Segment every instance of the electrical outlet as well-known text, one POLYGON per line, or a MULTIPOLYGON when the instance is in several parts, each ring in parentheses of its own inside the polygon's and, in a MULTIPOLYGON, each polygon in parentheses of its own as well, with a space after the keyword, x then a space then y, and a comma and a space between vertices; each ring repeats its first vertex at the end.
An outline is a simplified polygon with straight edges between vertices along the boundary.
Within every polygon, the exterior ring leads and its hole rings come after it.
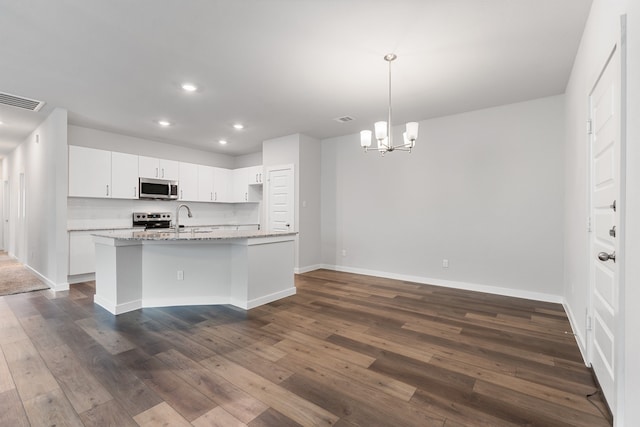
POLYGON ((177 280, 184 280, 184 271, 182 270, 178 270, 177 273, 177 280))
POLYGON ((449 268, 449 260, 447 259, 443 259, 442 263, 442 267, 445 268, 449 268))
POLYGON ((347 253, 346 249, 342 249, 341 253, 344 258, 347 254, 347 253))

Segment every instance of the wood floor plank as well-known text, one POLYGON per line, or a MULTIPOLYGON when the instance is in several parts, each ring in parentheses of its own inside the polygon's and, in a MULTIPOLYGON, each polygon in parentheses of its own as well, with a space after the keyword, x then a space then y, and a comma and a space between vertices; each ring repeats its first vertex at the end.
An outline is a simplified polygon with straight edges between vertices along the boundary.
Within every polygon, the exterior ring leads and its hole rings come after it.
POLYGON ((78 413, 82 413, 106 402, 112 400, 112 396, 101 384, 92 373, 82 366, 69 347, 65 345, 61 345, 56 347, 50 348, 41 352, 47 366, 57 381, 74 408, 78 413))
POLYGON ((285 416, 279 412, 271 408, 269 408, 249 423, 246 425, 249 427, 271 427, 275 426, 282 427, 302 427, 300 424, 285 416))
POLYGON ((114 400, 111 400, 106 402, 80 414, 80 417, 85 427, 102 427, 107 426, 130 427, 137 427, 138 425, 131 416, 127 413, 125 409, 114 400))
POLYGON ((413 359, 427 363, 431 360, 434 352, 430 349, 420 348, 420 349, 411 347, 401 342, 394 342, 390 340, 365 333, 352 332, 348 331, 343 331, 336 335, 338 335, 381 349, 381 350, 393 352, 413 359))
POLYGON ((269 406, 221 376, 174 350, 159 353, 156 357, 168 366, 179 376, 204 395, 216 402, 225 410, 243 422, 248 423, 265 411, 269 406))
POLYGON ((60 346, 64 344, 63 340, 54 332, 49 327, 46 321, 40 314, 20 318, 19 320, 24 330, 37 348, 39 350, 60 346))
POLYGON ((283 386, 310 401, 358 425, 374 425, 441 426, 444 418, 402 400, 397 399, 370 386, 350 379, 336 372, 305 359, 289 356, 279 361, 295 368, 296 374, 282 383, 283 386))
POLYGON ((70 403, 61 389, 57 388, 27 400, 23 399, 24 407, 31 425, 34 426, 48 426, 83 427, 82 422, 70 403))
POLYGON ((0 345, 1 345, 23 340, 27 338, 27 336, 18 320, 3 297, 0 297, 0 345))
POLYGON ((47 393, 59 387, 55 379, 45 364, 37 350, 29 339, 25 339, 1 345, 14 382, 22 400, 25 401, 47 393))
POLYGON ((11 390, 16 388, 14 383, 6 360, 2 349, 0 346, 0 393, 4 393, 6 391, 11 390))
POLYGON ((208 398, 192 387, 175 373, 166 365, 158 359, 154 357, 145 357, 143 358, 138 358, 133 364, 129 366, 134 374, 139 378, 152 390, 188 421, 192 421, 218 406, 214 401, 208 398))
POLYGON ((192 422, 192 425, 196 427, 246 427, 247 425, 230 414, 221 407, 218 406, 192 422))
POLYGON ((446 358, 447 357, 434 356, 430 363, 431 365, 438 366, 472 377, 479 378, 486 382, 516 391, 521 390, 527 390, 527 394, 542 400, 544 400, 597 416, 598 412, 596 408, 588 402, 586 398, 577 396, 572 393, 566 392, 547 386, 535 383, 510 375, 495 372, 446 358))
POLYGON ((135 416, 134 419, 139 426, 144 427, 158 427, 162 426, 183 427, 189 427, 192 425, 169 405, 165 401, 135 416))
MULTIPOLYGON (((376 360, 371 357, 333 344, 327 341, 318 339, 314 337, 300 333, 296 331, 289 331, 273 324, 269 324, 263 328, 266 329, 278 331, 289 340, 295 341, 305 346, 311 351, 317 351, 325 353, 335 358, 352 362, 366 368, 376 360)), ((274 346, 279 349, 280 343, 276 343, 274 346)))
POLYGON ((30 424, 19 396, 16 389, 10 389, 0 393, 0 426, 23 427, 29 427, 30 424))
POLYGON ((498 397, 506 401, 510 402, 516 407, 523 411, 536 414, 535 417, 538 424, 553 426, 569 426, 592 427, 608 426, 609 424, 602 416, 588 414, 578 410, 543 400, 533 396, 479 380, 474 387, 474 391, 487 396, 498 397))
MULTIPOLYGON (((347 361, 335 358, 326 353, 320 353, 294 341, 290 341, 286 339, 277 344, 282 349, 286 350, 291 356, 304 359, 316 366, 321 366, 334 372, 339 375, 354 381, 357 381, 374 389, 405 401, 409 401, 417 388, 396 380, 394 378, 386 376, 347 361)), ((290 359, 286 359, 282 364, 286 366, 290 359)))
POLYGON ((335 415, 310 402, 305 400, 283 388, 222 357, 212 357, 201 362, 208 369, 216 373, 245 391, 253 395, 270 406, 302 425, 327 426, 333 425, 340 418, 335 415))
POLYGON ((115 355, 132 349, 137 346, 134 344, 117 331, 115 331, 111 328, 98 322, 93 318, 85 318, 75 322, 84 330, 84 331, 103 346, 106 350, 115 355))
MULTIPOLYGON (((225 355, 228 358, 238 364, 252 371, 270 381, 277 384, 294 374, 293 372, 284 367, 277 364, 257 355, 255 352, 243 349, 239 349, 225 355)), ((281 352, 280 348, 275 350, 281 352)), ((285 355, 286 357, 286 353, 282 352, 285 355)), ((282 355, 278 360, 282 358, 282 355)))

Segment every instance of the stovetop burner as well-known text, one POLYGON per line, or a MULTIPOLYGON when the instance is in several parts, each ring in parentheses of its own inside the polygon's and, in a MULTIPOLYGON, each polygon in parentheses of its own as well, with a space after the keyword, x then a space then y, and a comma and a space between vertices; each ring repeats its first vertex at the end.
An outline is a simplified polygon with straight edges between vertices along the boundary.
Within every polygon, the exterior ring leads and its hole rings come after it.
POLYGON ((132 214, 133 220, 133 226, 143 226, 147 229, 170 228, 172 220, 172 213, 168 212, 135 212, 132 214))

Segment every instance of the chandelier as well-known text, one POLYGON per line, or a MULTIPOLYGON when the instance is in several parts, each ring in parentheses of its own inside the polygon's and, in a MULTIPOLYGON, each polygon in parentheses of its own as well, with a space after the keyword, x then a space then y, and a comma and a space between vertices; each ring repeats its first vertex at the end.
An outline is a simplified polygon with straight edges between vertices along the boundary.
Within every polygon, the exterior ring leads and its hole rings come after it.
POLYGON ((418 122, 410 122, 406 123, 406 130, 403 134, 403 143, 399 145, 394 145, 392 135, 391 82, 391 62, 397 58, 396 54, 391 53, 384 56, 384 60, 389 63, 389 91, 388 114, 388 122, 382 121, 376 122, 374 126, 377 143, 377 147, 371 147, 372 142, 371 138, 372 134, 372 130, 363 130, 360 132, 361 140, 361 145, 365 151, 376 150, 383 154, 397 150, 410 152, 415 145, 418 134, 418 122))

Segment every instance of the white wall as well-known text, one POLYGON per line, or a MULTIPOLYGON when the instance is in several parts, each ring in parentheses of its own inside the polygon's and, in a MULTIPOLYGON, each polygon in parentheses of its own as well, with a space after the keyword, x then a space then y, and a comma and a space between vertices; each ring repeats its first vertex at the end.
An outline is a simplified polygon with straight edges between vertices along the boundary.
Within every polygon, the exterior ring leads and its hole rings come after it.
POLYGON ((264 166, 294 165, 294 230, 298 232, 298 239, 296 243, 296 257, 295 264, 296 272, 309 271, 319 267, 321 263, 320 208, 320 141, 299 133, 279 138, 264 141, 262 158, 264 166))
POLYGON ((298 271, 310 271, 317 268, 322 264, 321 247, 321 183, 320 179, 321 173, 320 161, 321 155, 321 146, 320 141, 300 134, 299 159, 300 166, 299 179, 299 196, 296 208, 300 211, 299 220, 299 254, 298 271))
POLYGON ((67 110, 55 109, 35 131, 7 156, 6 167, 6 176, 10 181, 10 213, 11 233, 8 251, 45 279, 51 287, 60 290, 69 287, 66 281, 68 261, 66 228, 67 210, 66 204, 67 180, 67 110), (20 205, 20 176, 23 172, 25 179, 25 214, 24 218, 18 216, 20 205))
POLYGON ((231 169, 235 168, 235 160, 232 156, 168 144, 94 129, 77 126, 69 126, 68 135, 69 145, 75 145, 106 150, 173 160, 231 169))
MULTIPOLYGON (((322 254, 324 263, 332 268, 489 291, 559 301, 562 293, 563 263, 563 186, 563 96, 556 96, 420 122, 419 140, 413 153, 393 152, 383 157, 373 152, 363 153, 357 134, 322 141, 322 254), (442 268, 443 259, 449 259, 449 269, 442 268)), ((396 127, 394 137, 400 138, 400 129, 396 127)))
POLYGON ((640 262, 640 202, 640 123, 637 119, 640 114, 640 3, 636 1, 620 0, 594 0, 566 91, 565 218, 565 286, 564 295, 579 343, 584 353, 586 344, 586 325, 585 312, 589 306, 589 237, 584 224, 588 213, 588 140, 585 130, 585 123, 588 118, 588 95, 611 49, 619 37, 621 15, 626 13, 628 21, 628 63, 626 69, 628 84, 627 93, 627 123, 622 126, 626 134, 626 205, 621 203, 622 215, 626 217, 626 227, 623 232, 625 244, 621 252, 621 279, 617 352, 615 363, 619 389, 616 398, 611 404, 614 410, 614 422, 616 426, 640 426, 640 367, 637 362, 640 351, 640 335, 636 332, 640 322, 638 306, 640 299, 640 262))
POLYGON ((239 156, 234 158, 234 169, 246 167, 262 165, 263 164, 262 157, 262 151, 239 156))

